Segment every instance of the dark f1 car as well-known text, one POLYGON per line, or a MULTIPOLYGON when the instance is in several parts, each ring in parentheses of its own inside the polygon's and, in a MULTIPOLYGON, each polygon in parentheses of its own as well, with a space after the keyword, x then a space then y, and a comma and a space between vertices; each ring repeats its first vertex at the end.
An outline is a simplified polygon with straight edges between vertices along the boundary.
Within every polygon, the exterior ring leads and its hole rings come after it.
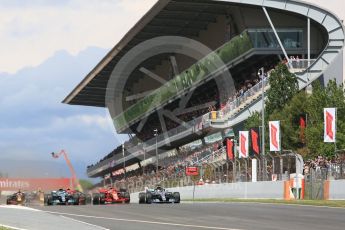
POLYGON ((178 192, 170 192, 159 186, 155 189, 147 189, 146 192, 139 193, 139 204, 148 203, 146 204, 157 203, 180 203, 180 193, 178 192))
POLYGON ((25 202, 26 201, 25 194, 19 190, 19 191, 11 195, 7 196, 6 204, 9 205, 23 205, 25 202))
POLYGON ((129 192, 125 189, 121 189, 118 191, 117 189, 111 188, 107 189, 103 188, 100 188, 98 193, 93 194, 93 203, 94 205, 114 203, 130 203, 130 196, 129 192))
POLYGON ((50 194, 46 194, 44 197, 44 204, 49 206, 52 205, 85 205, 89 203, 91 203, 91 196, 89 196, 85 194, 78 191, 67 189, 68 190, 60 189, 56 191, 52 191, 50 194))

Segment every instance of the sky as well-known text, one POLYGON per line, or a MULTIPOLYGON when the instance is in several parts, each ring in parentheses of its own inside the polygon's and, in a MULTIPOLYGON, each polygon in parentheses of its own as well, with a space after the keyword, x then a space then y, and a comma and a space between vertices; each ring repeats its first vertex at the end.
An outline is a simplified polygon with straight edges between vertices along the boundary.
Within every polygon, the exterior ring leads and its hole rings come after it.
MULTIPOLYGON (((10 170, 17 167, 21 167, 20 173, 28 176, 41 174, 52 176, 47 168, 52 167, 58 161, 49 158, 49 152, 66 149, 77 169, 78 175, 85 178, 85 168, 87 164, 93 164, 126 138, 115 134, 114 127, 110 124, 106 109, 67 105, 60 103, 64 98, 85 76, 98 62, 152 6, 157 0, 4 0, 0 0, 0 141, 0 174, 2 169, 10 170), (24 168, 22 161, 30 162, 30 167, 24 168)), ((345 8, 343 0, 310 0, 313 4, 318 4, 336 13, 341 19, 345 19, 345 8)), ((61 158, 54 175, 66 175, 67 170, 61 165, 65 164, 61 158)), ((12 171, 9 175, 16 175, 12 171)))
POLYGON ((0 172, 13 176, 35 177, 40 176, 68 176, 69 172, 63 159, 54 159, 49 155, 53 151, 66 150, 79 176, 85 177, 86 166, 97 161, 113 150, 125 137, 116 135, 105 109, 79 106, 72 106, 60 103, 64 98, 147 11, 156 2, 151 0, 65 0, 61 1, 31 0, 0 0, 0 142, 0 172), (24 167, 23 162, 27 162, 27 167, 24 167))

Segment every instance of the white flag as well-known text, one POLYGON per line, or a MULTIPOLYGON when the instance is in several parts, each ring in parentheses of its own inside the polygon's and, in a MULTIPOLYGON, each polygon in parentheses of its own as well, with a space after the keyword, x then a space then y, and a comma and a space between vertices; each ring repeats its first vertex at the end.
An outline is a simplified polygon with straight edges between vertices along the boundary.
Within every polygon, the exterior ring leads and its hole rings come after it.
POLYGON ((247 131, 239 131, 239 158, 247 158, 249 154, 249 141, 248 136, 249 138, 249 132, 247 131))
POLYGON ((336 140, 336 108, 324 108, 324 142, 333 142, 333 144, 336 140))
POLYGON ((280 121, 270 121, 269 123, 269 127, 270 151, 276 151, 274 152, 281 151, 281 147, 280 128, 280 121))

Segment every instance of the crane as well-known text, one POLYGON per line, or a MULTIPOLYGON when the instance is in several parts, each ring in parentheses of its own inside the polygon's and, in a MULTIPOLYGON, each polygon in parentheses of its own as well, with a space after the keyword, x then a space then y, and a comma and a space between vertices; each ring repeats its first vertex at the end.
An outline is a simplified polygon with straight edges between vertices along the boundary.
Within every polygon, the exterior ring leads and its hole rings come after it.
POLYGON ((73 187, 78 189, 78 190, 82 192, 82 188, 80 184, 78 179, 77 178, 76 173, 69 159, 65 150, 62 150, 58 153, 52 152, 51 154, 53 158, 58 159, 62 154, 64 158, 68 167, 69 167, 70 173, 71 171, 72 181, 73 187))

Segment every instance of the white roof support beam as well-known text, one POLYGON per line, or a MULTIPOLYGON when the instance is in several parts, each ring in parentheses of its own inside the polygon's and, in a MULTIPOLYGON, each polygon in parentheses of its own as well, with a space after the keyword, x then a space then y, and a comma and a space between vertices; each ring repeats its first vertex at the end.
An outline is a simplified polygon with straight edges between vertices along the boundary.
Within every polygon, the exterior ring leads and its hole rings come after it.
POLYGON ((288 62, 289 67, 292 68, 289 58, 285 49, 280 39, 278 34, 270 17, 267 11, 265 6, 262 7, 267 19, 268 20, 273 31, 280 46, 283 52, 285 57, 288 62))

